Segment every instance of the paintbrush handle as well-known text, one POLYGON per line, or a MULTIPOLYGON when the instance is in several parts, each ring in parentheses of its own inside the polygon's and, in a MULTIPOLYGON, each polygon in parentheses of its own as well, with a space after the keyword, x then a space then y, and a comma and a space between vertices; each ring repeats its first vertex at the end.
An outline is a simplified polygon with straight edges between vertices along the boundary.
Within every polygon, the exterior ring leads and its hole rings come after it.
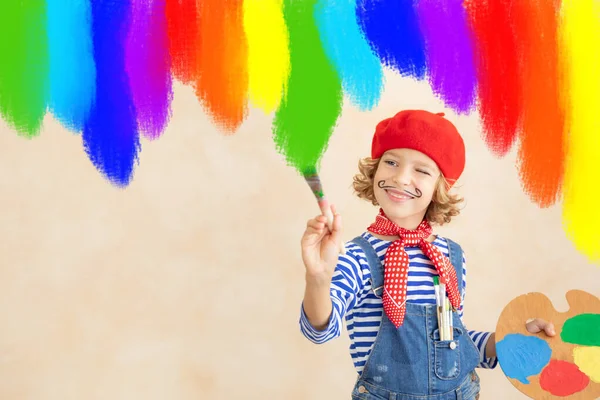
MULTIPOLYGON (((304 178, 306 182, 314 194, 322 214, 327 220, 327 226, 332 233, 333 231, 333 213, 331 209, 323 191, 323 186, 321 183, 321 179, 315 171, 311 171, 310 173, 305 173, 304 178)), ((346 250, 343 242, 339 242, 339 250, 341 254, 346 254, 346 250)))
MULTIPOLYGON (((334 216, 328 201, 326 200, 323 189, 321 181, 319 176, 316 172, 312 171, 303 175, 305 179, 312 191, 317 201, 322 214, 326 217, 328 229, 332 232, 333 230, 333 226, 334 216)), ((345 254, 345 248, 343 242, 338 243, 340 254, 345 254)))

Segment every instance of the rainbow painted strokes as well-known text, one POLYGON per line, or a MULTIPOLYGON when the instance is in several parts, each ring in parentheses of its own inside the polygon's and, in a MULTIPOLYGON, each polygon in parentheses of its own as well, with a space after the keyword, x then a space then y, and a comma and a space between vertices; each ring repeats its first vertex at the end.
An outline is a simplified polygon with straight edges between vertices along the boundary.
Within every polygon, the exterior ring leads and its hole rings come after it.
POLYGON ((361 110, 370 110, 377 105, 384 87, 384 68, 408 78, 428 81, 433 92, 447 107, 460 114, 480 113, 484 143, 499 158, 518 145, 518 167, 523 189, 538 206, 547 207, 562 199, 565 228, 580 250, 596 261, 600 260, 600 213, 593 213, 600 191, 598 168, 600 157, 600 95, 600 5, 594 0, 536 1, 414 0, 229 0, 29 0, 0 1, 0 114, 15 131, 29 138, 39 134, 46 111, 73 132, 81 133, 84 150, 95 167, 115 186, 129 185, 141 151, 141 138, 158 139, 170 120, 174 79, 193 87, 201 104, 224 133, 234 133, 247 117, 251 105, 273 115, 273 137, 277 148, 298 171, 318 166, 346 100, 361 110))

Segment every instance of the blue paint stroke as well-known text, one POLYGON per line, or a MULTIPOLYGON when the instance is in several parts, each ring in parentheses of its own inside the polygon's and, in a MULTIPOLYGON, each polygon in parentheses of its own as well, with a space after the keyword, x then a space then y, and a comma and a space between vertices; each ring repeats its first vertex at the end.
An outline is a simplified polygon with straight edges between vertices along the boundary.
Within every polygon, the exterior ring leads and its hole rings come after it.
POLYGON ((94 60, 92 36, 92 23, 91 6, 89 0, 47 0, 47 32, 48 36, 50 91, 49 109, 59 122, 68 129, 77 132, 81 131, 89 117, 96 90, 96 70, 94 60))
POLYGON ((538 375, 549 362, 551 358, 552 351, 548 343, 542 339, 534 336, 527 336, 520 334, 509 334, 496 344, 497 354, 501 367, 507 377, 519 380, 522 384, 529 384, 528 377, 538 375))
POLYGON ((383 71, 380 61, 369 45, 357 21, 356 0, 341 0, 337 1, 321 0, 315 5, 315 17, 325 52, 328 58, 332 62, 342 81, 343 90, 348 96, 351 102, 363 111, 371 110, 379 101, 383 88, 383 71))
POLYGON ((130 2, 126 0, 94 0, 92 4, 94 56, 97 71, 95 103, 92 108, 90 118, 83 131, 83 139, 85 150, 95 167, 117 186, 126 186, 132 178, 134 163, 137 159, 140 144, 137 130, 136 115, 125 67, 125 54, 124 49, 130 21, 130 2))
POLYGON ((423 79, 426 71, 426 61, 424 40, 420 29, 420 25, 412 0, 357 0, 357 13, 359 21, 371 46, 375 51, 384 65, 396 70, 403 76, 411 76, 418 79, 423 79))

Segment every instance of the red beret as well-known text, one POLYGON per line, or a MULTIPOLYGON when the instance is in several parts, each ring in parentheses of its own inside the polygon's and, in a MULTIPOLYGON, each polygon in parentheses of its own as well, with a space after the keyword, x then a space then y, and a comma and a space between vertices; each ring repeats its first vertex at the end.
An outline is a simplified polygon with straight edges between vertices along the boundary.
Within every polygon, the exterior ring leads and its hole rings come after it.
POLYGON ((444 117, 444 113, 435 114, 424 110, 404 110, 391 117, 378 122, 373 139, 371 157, 375 159, 379 158, 387 151, 392 149, 407 148, 422 152, 435 161, 438 167, 450 184, 459 178, 465 168, 465 146, 462 138, 454 125, 444 117))

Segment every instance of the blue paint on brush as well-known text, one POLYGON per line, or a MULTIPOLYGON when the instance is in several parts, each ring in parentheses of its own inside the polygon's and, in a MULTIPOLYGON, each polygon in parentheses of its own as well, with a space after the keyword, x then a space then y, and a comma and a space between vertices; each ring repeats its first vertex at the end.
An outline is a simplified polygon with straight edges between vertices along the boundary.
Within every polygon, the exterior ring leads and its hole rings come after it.
POLYGON ((56 118, 68 129, 78 132, 82 130, 89 117, 96 90, 96 72, 94 60, 92 36, 92 12, 89 0, 47 0, 47 27, 49 54, 50 95, 49 104, 49 109, 56 118))
POLYGON ((542 339, 534 336, 527 336, 520 334, 509 334, 496 344, 497 355, 501 366, 506 376, 519 380, 522 384, 530 384, 528 377, 534 376, 540 374, 542 370, 550 361, 552 351, 548 343, 542 339))
POLYGON ((357 7, 357 13, 359 22, 362 27, 371 46, 385 65, 396 70, 402 75, 420 79, 424 78, 426 70, 426 60, 424 39, 420 29, 420 24, 412 0, 358 0, 357 7))
POLYGON ((94 58, 97 70, 96 85, 96 96, 89 120, 85 126, 83 133, 83 139, 85 150, 95 167, 113 183, 118 186, 126 186, 131 180, 140 145, 134 105, 125 68, 125 54, 124 49, 130 21, 130 2, 126 0, 113 1, 107 0, 94 0, 92 6, 94 58))
POLYGON ((364 33, 358 23, 356 9, 356 0, 335 1, 321 0, 315 5, 315 17, 324 49, 328 58, 332 62, 342 81, 343 90, 352 103, 364 111, 372 109, 379 101, 383 88, 383 71, 380 61, 369 45, 365 38, 364 33))

